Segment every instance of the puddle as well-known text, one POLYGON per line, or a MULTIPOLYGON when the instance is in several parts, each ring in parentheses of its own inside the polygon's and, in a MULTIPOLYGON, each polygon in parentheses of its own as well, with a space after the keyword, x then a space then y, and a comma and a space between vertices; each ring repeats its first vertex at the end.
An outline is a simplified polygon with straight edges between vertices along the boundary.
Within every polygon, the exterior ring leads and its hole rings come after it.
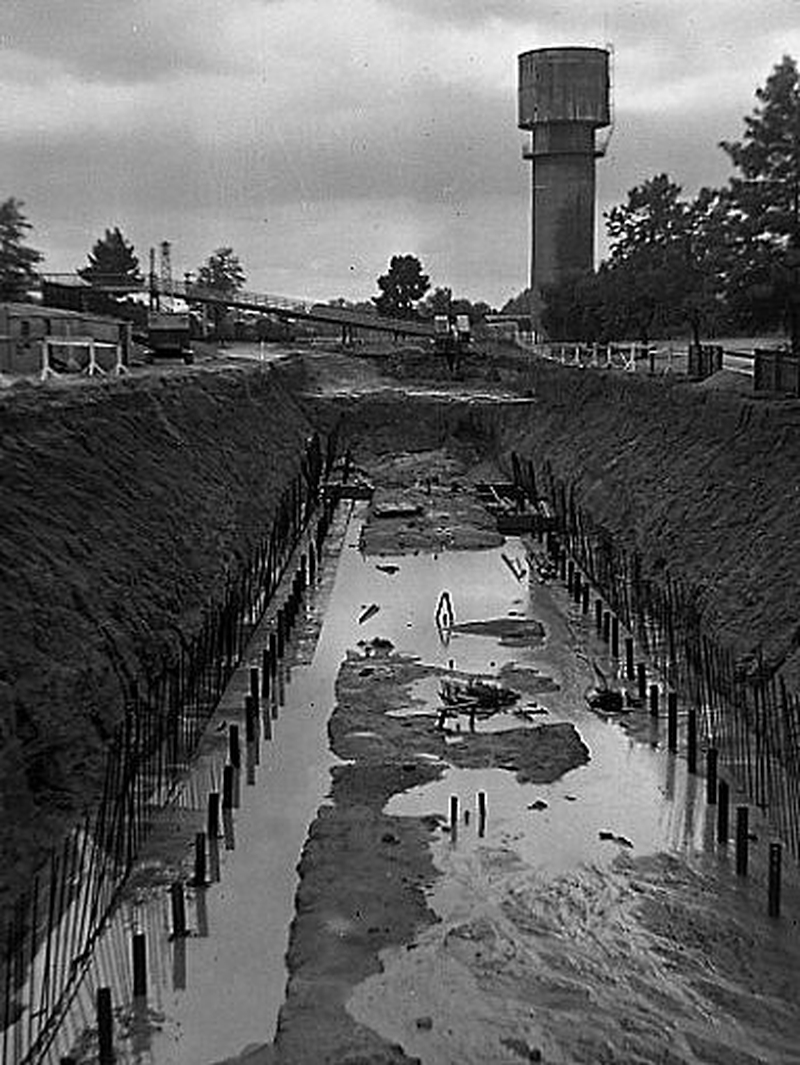
MULTIPOLYGON (((438 813, 449 817, 451 795, 459 797, 459 829, 436 842, 436 861, 443 865, 488 847, 515 852, 549 876, 586 864, 609 864, 624 844, 599 838, 602 831, 630 840, 635 856, 664 847, 686 849, 700 847, 705 816, 699 780, 686 776, 682 762, 627 736, 616 724, 595 717, 585 708, 583 694, 594 678, 589 657, 575 655, 580 646, 564 618, 565 597, 543 585, 521 583, 513 570, 528 567, 522 542, 511 537, 499 548, 427 555, 364 557, 359 551, 362 504, 355 504, 339 562, 325 571, 326 588, 318 596, 313 638, 300 639, 301 663, 284 672, 273 742, 261 744, 259 765, 250 765, 241 783, 241 802, 219 851, 220 881, 188 896, 189 940, 170 941, 169 896, 162 885, 121 909, 98 946, 96 958, 49 1060, 53 1065, 76 1046, 92 1023, 95 988, 109 985, 120 1011, 130 1002, 129 956, 132 930, 145 931, 151 965, 148 1011, 117 1046, 117 1060, 152 1065, 207 1065, 272 1039, 286 981, 284 961, 297 881, 295 870, 310 822, 325 801, 333 758, 328 749, 326 729, 338 667, 349 649, 378 638, 448 674, 526 682, 517 708, 548 713, 525 722, 509 712, 475 722, 478 733, 564 721, 574 723, 590 752, 591 762, 550 785, 519 785, 511 772, 495 769, 449 769, 439 781, 392 798, 386 812, 395 815, 438 813), (442 630, 436 623, 436 608, 444 591, 449 594, 457 629, 442 630), (482 836, 476 806, 479 791, 487 796, 487 817, 482 836), (526 639, 502 641, 513 628, 526 639)), ((181 800, 185 813, 203 829, 205 796, 220 779, 225 738, 224 726, 211 750, 199 760, 181 800)), ((226 692, 214 722, 237 720, 248 689, 248 667, 257 662, 264 639, 257 634, 244 663, 226 692)), ((428 677, 413 686, 407 714, 431 713, 438 704, 439 677, 428 677)), ((435 893, 451 890, 445 877, 431 899, 433 907, 453 904, 435 893)), ((183 833, 184 866, 192 859, 183 833)), ((460 741, 454 722, 450 742, 460 741)))
POLYGON ((396 816, 419 816, 437 814, 449 819, 451 797, 457 797, 460 816, 456 834, 436 844, 435 857, 440 864, 453 848, 468 851, 481 846, 513 849, 523 860, 546 874, 560 874, 584 865, 610 864, 625 844, 600 838, 603 832, 628 841, 635 856, 664 850, 698 852, 703 850, 706 820, 703 781, 681 772, 673 755, 664 768, 673 775, 671 799, 667 797, 665 782, 658 779, 658 766, 641 765, 635 752, 617 763, 617 776, 595 770, 592 763, 571 771, 555 784, 518 784, 513 773, 499 769, 449 769, 441 779, 392 798, 383 812, 396 816), (477 793, 485 793, 487 814, 484 833, 480 833, 477 793), (609 794, 608 780, 615 781, 614 794, 609 794), (530 807, 542 803, 547 804, 539 809, 530 807))

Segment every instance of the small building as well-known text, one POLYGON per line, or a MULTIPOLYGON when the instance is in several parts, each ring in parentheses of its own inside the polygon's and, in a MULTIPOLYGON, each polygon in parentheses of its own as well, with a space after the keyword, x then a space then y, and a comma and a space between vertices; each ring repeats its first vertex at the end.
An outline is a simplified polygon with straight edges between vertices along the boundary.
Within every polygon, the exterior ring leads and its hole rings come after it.
POLYGON ((522 314, 499 314, 487 314, 484 320, 484 326, 495 339, 501 340, 513 343, 536 343, 539 338, 534 329, 531 316, 522 314))
POLYGON ((129 323, 112 318, 86 313, 79 313, 37 304, 36 303, 0 303, 0 373, 14 375, 36 375, 45 366, 44 347, 49 347, 55 371, 78 372, 86 369, 88 365, 88 341, 97 342, 96 359, 101 369, 113 369, 117 363, 117 347, 122 364, 126 364, 129 345, 129 323), (71 343, 59 345, 54 342, 59 337, 71 343), (87 342, 83 347, 78 342, 83 340, 87 342))

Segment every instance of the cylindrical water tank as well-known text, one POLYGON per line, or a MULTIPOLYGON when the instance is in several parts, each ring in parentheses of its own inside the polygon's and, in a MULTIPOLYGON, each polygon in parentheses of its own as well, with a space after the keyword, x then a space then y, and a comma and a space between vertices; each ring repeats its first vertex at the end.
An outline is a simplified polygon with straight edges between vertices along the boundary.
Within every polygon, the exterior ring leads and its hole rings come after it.
POLYGON ((531 131, 530 149, 525 154, 532 164, 532 222, 531 289, 539 292, 574 275, 592 270, 594 256, 595 200, 595 130, 610 124, 609 91, 609 53, 603 49, 582 47, 534 49, 519 56, 519 127, 531 131))
POLYGON ((585 123, 596 129, 610 124, 609 93, 609 53, 604 49, 581 47, 534 49, 519 56, 518 103, 518 124, 521 129, 532 129, 539 124, 570 122, 585 123))

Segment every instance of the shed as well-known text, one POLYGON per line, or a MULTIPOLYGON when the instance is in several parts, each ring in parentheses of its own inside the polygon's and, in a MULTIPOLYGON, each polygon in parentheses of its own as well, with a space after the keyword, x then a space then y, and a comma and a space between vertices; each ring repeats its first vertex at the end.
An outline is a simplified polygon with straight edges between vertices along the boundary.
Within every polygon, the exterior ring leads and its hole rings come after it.
MULTIPOLYGON (((66 340, 91 339, 104 346, 98 350, 97 360, 103 369, 112 369, 117 361, 116 347, 121 348, 121 362, 126 363, 129 344, 129 323, 113 318, 64 310, 37 304, 8 302, 0 304, 0 372, 7 374, 32 375, 38 373, 43 365, 43 348, 47 338, 62 338, 66 340), (104 345, 114 345, 113 349, 104 345)), ((84 370, 88 355, 76 348, 72 351, 65 346, 61 351, 62 369, 68 372, 84 370)))

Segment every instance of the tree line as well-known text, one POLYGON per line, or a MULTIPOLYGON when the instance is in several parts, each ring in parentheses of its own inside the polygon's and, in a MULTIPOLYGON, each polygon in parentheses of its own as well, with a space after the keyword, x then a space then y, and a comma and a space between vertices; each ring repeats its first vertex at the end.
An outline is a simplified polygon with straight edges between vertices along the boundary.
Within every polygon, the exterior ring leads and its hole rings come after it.
MULTIPOLYGON (((795 59, 786 55, 756 92, 757 106, 745 119, 742 140, 719 142, 735 170, 725 188, 702 187, 694 198, 684 197, 681 186, 666 173, 657 174, 628 191, 626 200, 605 213, 610 251, 597 271, 570 276, 558 285, 546 287, 541 294, 540 322, 550 338, 590 341, 643 340, 690 331, 695 342, 721 332, 756 333, 784 328, 791 336, 793 349, 800 353, 800 75, 795 59)), ((434 288, 418 257, 408 254, 392 256, 387 271, 376 279, 379 294, 359 304, 337 299, 329 302, 396 318, 467 314, 475 325, 493 310, 486 302, 455 298, 450 287, 434 288)), ((27 245, 30 224, 24 214, 22 202, 13 197, 0 204, 0 300, 25 300, 35 283, 42 254, 27 245)), ((96 242, 79 274, 88 280, 142 281, 138 257, 117 226, 96 242)), ((193 275, 199 285, 230 293, 242 288, 246 280, 242 265, 232 247, 217 248, 193 275)), ((531 295, 528 290, 508 301, 502 310, 507 314, 531 314, 531 295)))
MULTIPOLYGON (((435 314, 468 314, 473 321, 481 320, 492 309, 487 303, 455 298, 450 287, 436 287, 429 296, 430 278, 424 273, 420 260, 414 255, 396 255, 391 258, 387 271, 376 280, 381 293, 365 303, 350 303, 342 299, 329 301, 332 305, 356 307, 382 316, 398 318, 431 317, 435 314)), ((32 227, 23 212, 24 204, 13 196, 0 205, 0 301, 27 302, 39 279, 37 268, 44 258, 41 252, 28 246, 27 236, 32 227)), ((76 271, 84 280, 101 286, 136 287, 144 284, 144 278, 135 248, 118 226, 106 229, 104 235, 96 241, 87 256, 87 263, 76 271)), ((247 280, 240 258, 231 247, 222 247, 215 250, 187 279, 198 286, 228 295, 241 290, 247 280)), ((102 309, 108 312, 125 310, 122 303, 113 297, 101 296, 102 309)))

